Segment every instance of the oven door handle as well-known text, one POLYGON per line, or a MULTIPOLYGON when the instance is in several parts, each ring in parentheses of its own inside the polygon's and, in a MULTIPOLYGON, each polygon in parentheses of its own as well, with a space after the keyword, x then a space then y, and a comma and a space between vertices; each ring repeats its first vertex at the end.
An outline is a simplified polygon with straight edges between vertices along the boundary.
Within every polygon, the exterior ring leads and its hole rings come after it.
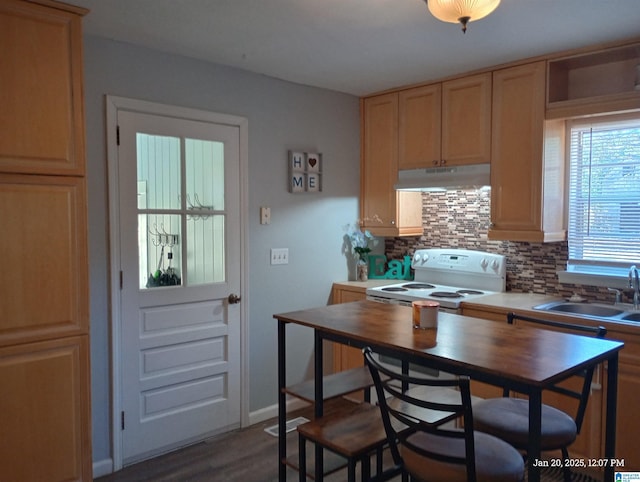
POLYGON ((392 304, 412 307, 412 302, 410 301, 402 300, 391 298, 382 297, 373 295, 367 295, 366 298, 367 300, 386 304, 392 304))

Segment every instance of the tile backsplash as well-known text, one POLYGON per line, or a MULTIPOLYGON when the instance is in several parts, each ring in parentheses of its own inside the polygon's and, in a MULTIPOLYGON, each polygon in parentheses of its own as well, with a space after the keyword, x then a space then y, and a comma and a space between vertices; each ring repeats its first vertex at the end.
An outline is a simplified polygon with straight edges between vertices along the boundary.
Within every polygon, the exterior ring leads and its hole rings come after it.
POLYGON ((385 253, 388 259, 400 259, 405 255, 413 255, 414 249, 449 247, 486 251, 505 255, 507 259, 507 291, 546 294, 562 297, 568 297, 575 293, 591 300, 613 302, 613 295, 606 288, 559 283, 556 272, 565 269, 568 256, 567 242, 541 243, 498 241, 489 240, 487 236, 490 220, 490 191, 470 189, 465 190, 423 193, 423 216, 424 235, 416 237, 385 238, 385 253))

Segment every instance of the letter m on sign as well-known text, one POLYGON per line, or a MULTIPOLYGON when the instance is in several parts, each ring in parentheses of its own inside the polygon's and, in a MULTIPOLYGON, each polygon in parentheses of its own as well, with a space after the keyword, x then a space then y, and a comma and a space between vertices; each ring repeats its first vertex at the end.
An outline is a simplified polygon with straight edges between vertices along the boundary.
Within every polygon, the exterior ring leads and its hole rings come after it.
POLYGON ((305 192, 305 175, 302 173, 292 173, 290 180, 290 188, 291 192, 305 192))

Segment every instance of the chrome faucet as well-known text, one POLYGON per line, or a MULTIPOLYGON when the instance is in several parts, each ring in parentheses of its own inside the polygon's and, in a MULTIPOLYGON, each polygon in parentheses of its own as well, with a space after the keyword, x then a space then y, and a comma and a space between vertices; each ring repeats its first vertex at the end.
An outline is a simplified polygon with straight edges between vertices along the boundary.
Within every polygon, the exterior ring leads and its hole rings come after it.
POLYGON ((640 309, 640 276, 638 268, 634 265, 632 265, 629 270, 629 287, 633 289, 633 309, 636 310, 640 309))
POLYGON ((614 293, 615 295, 615 299, 614 306, 617 305, 621 304, 622 300, 621 295, 622 297, 622 291, 618 289, 611 288, 607 288, 607 290, 614 293))

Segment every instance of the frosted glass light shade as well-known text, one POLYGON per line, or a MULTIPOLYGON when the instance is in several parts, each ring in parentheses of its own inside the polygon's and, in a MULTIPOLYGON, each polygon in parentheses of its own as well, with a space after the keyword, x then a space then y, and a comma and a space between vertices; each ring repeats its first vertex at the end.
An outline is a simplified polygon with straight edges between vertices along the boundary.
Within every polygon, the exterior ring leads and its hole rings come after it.
POLYGON ((500 0, 425 0, 432 15, 444 22, 459 23, 463 24, 463 31, 466 31, 466 24, 470 21, 478 20, 485 17, 495 10, 500 3, 500 0))

